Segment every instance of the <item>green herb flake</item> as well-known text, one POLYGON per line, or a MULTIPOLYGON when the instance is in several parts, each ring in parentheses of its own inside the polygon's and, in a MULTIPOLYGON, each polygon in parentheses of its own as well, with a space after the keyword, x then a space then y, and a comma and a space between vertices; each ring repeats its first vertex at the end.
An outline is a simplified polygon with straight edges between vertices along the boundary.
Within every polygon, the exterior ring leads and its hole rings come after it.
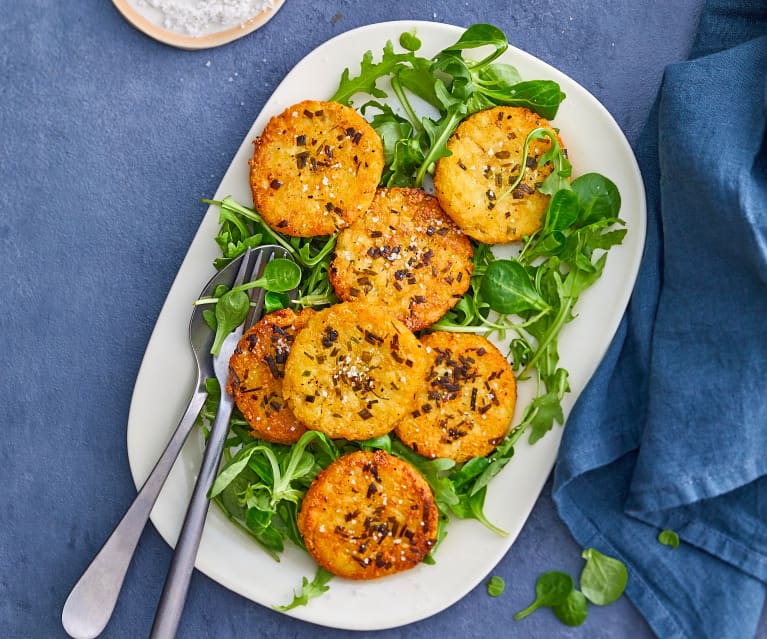
POLYGON ((497 575, 491 577, 487 584, 487 594, 493 597, 498 597, 504 593, 505 587, 505 582, 503 578, 497 575))
POLYGON ((657 539, 660 543, 664 545, 669 546, 674 549, 678 548, 680 543, 680 539, 678 534, 674 531, 669 529, 665 529, 660 532, 657 539))
POLYGON ((404 49, 411 51, 416 51, 420 48, 422 44, 420 40, 416 35, 415 29, 409 32, 404 32, 400 35, 399 42, 400 46, 404 49))

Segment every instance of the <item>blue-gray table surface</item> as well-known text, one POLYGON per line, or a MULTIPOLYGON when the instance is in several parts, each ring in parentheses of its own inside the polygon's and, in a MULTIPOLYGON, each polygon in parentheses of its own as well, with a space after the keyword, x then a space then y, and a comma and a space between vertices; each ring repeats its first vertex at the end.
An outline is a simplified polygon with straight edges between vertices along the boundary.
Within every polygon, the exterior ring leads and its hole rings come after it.
MULTIPOLYGON (((260 30, 228 46, 192 53, 164 46, 135 31, 108 2, 37 1, 5 4, 0 26, 0 268, 5 307, 0 317, 0 358, 4 380, 0 392, 5 434, 0 443, 1 506, 4 518, 0 540, 0 634, 11 639, 64 637, 59 615, 67 593, 135 495, 126 453, 126 422, 133 385, 153 324, 205 209, 198 198, 212 195, 261 106, 285 75, 304 55, 332 36, 361 25, 395 19, 431 20, 464 26, 487 21, 502 28, 514 44, 562 70, 591 91, 613 115, 634 145, 668 64, 686 58, 700 11, 699 0, 604 3, 598 0, 448 2, 444 0, 374 3, 346 0, 288 0, 273 20, 260 30)), ((653 635, 626 597, 606 608, 593 608, 584 626, 565 628, 547 609, 515 624, 511 614, 530 603, 537 574, 553 567, 578 574, 581 551, 558 518, 547 484, 518 540, 493 572, 506 579, 506 593, 491 599, 482 585, 443 613, 409 626, 371 634, 378 636, 645 638, 653 635)), ((195 572, 179 637, 321 637, 360 636, 296 621, 232 593, 201 574, 195 572)), ((146 530, 105 637, 147 636, 172 552, 150 524, 146 530)))

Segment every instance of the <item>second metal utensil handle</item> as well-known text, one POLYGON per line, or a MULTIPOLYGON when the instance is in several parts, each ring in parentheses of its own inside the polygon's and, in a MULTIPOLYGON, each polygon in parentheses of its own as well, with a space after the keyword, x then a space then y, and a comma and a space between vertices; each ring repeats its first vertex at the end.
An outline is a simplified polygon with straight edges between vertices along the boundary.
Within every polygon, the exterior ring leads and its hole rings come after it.
POLYGON ((207 392, 198 390, 193 396, 186 411, 166 448, 126 513, 69 594, 62 612, 62 623, 67 633, 76 639, 92 639, 98 636, 106 626, 113 611, 134 552, 158 496, 182 448, 207 397, 207 392))
POLYGON ((217 414, 209 436, 200 470, 176 546, 154 621, 150 639, 172 639, 176 634, 184 606, 209 504, 208 493, 214 481, 228 432, 228 425, 233 406, 233 397, 223 391, 217 414))

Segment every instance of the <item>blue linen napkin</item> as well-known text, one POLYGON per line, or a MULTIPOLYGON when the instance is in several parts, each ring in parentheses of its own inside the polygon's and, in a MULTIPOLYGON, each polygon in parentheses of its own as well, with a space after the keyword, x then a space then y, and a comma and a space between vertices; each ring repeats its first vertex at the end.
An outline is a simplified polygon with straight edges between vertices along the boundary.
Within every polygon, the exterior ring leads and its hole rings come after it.
POLYGON ((740 639, 754 636, 764 601, 767 578, 767 139, 766 134, 767 7, 761 2, 715 0, 706 4, 691 59, 667 68, 658 100, 638 150, 648 198, 648 237, 637 284, 624 320, 602 364, 570 414, 555 471, 554 496, 557 508, 579 544, 622 558, 629 570, 628 594, 661 638, 740 639), (677 550, 658 543, 657 534, 664 528, 675 530, 683 541, 677 550))

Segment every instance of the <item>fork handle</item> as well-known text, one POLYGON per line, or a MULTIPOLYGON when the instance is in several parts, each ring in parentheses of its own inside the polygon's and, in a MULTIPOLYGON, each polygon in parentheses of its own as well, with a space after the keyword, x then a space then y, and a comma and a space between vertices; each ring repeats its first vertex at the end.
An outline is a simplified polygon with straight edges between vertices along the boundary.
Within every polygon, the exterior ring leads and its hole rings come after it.
POLYGON ((216 476, 228 432, 228 426, 233 407, 233 397, 223 391, 220 403, 207 443, 200 470, 171 562, 152 628, 151 639, 174 639, 182 614, 209 505, 208 495, 216 476))
POLYGON ((75 639, 92 639, 98 636, 109 622, 137 544, 160 492, 191 430, 208 394, 205 390, 198 389, 192 397, 187 408, 167 446, 129 508, 125 514, 71 591, 64 605, 62 613, 62 623, 67 633, 75 639))

